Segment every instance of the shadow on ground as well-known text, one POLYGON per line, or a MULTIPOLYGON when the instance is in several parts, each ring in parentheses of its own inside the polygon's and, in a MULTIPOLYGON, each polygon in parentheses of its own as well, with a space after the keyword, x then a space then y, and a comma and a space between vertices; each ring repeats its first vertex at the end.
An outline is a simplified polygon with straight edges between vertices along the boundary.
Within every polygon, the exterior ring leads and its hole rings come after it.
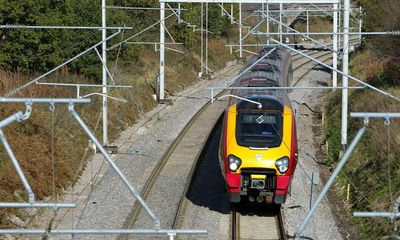
POLYGON ((265 203, 250 202, 246 200, 241 200, 243 201, 231 207, 235 208, 237 212, 241 214, 243 216, 250 216, 269 217, 276 216, 278 213, 280 209, 281 205, 269 204, 265 203))
POLYGON ((230 204, 225 185, 225 181, 222 175, 218 157, 219 142, 222 128, 222 118, 220 118, 209 138, 199 160, 197 167, 193 176, 191 184, 188 192, 187 197, 193 204, 207 208, 211 210, 226 214, 230 214, 230 204))

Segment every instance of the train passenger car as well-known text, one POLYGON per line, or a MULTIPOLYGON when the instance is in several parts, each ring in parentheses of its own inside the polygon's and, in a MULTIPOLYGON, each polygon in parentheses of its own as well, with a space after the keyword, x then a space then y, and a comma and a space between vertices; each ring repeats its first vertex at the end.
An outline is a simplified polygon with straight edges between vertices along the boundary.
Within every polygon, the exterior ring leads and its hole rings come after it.
POLYGON ((285 202, 290 184, 297 162, 298 153, 295 116, 288 97, 288 90, 278 89, 257 89, 257 87, 281 87, 290 86, 293 78, 290 53, 282 48, 277 48, 264 59, 255 64, 271 48, 262 50, 259 55, 251 57, 241 71, 241 77, 231 86, 240 88, 230 92, 234 96, 230 98, 224 117, 223 126, 220 143, 219 156, 221 167, 227 186, 231 202, 239 202, 245 198, 252 202, 263 202, 281 204, 285 202))

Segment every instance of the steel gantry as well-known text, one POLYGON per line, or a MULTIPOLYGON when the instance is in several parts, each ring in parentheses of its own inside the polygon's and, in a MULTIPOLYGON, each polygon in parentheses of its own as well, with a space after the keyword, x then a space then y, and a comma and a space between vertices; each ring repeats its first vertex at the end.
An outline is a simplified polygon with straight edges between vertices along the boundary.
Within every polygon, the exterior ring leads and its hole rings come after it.
MULTIPOLYGON (((264 9, 265 3, 267 6, 267 13, 268 11, 269 4, 279 4, 281 13, 283 9, 283 4, 338 4, 340 0, 160 0, 160 62, 159 85, 159 99, 162 103, 165 99, 165 34, 166 30, 165 23, 165 3, 200 3, 202 4, 207 3, 220 4, 222 13, 228 14, 231 19, 231 23, 234 23, 233 8, 232 6, 230 15, 223 7, 223 4, 227 3, 232 4, 239 4, 239 39, 239 55, 241 59, 243 56, 243 48, 242 25, 242 12, 241 10, 242 4, 262 4, 264 9)), ((282 20, 282 15, 280 12, 280 23, 282 20)), ((269 21, 267 21, 267 25, 269 29, 269 21)), ((200 27, 203 33, 203 25, 200 27)), ((280 31, 282 31, 282 26, 280 26, 280 31)), ((279 37, 282 38, 282 32, 279 37)), ((206 54, 206 58, 208 58, 207 53, 206 54)), ((201 73, 202 73, 203 69, 202 66, 201 73)), ((203 50, 203 46, 201 49, 203 50)), ((202 63, 203 67, 203 60, 202 63)), ((207 62, 206 67, 207 69, 207 62)))
MULTIPOLYGON (((333 8, 329 9, 313 9, 324 13, 333 12, 333 24, 332 35, 333 47, 331 48, 333 56, 333 68, 332 83, 333 87, 337 87, 337 77, 339 44, 338 37, 342 34, 338 32, 340 19, 339 18, 340 10, 339 5, 341 1, 337 0, 160 0, 160 63, 159 86, 159 98, 161 102, 165 100, 165 28, 165 4, 168 3, 216 3, 221 5, 224 14, 223 3, 238 4, 239 6, 239 57, 243 59, 243 40, 258 28, 261 22, 251 29, 247 35, 243 36, 242 30, 243 26, 242 8, 242 4, 262 4, 262 15, 266 18, 268 39, 266 43, 270 44, 270 21, 278 24, 278 30, 279 42, 283 43, 283 28, 289 29, 290 33, 286 33, 289 35, 294 31, 305 38, 325 47, 328 47, 311 38, 308 24, 309 20, 309 12, 313 10, 299 8, 298 12, 306 12, 307 16, 307 33, 301 33, 283 23, 283 11, 294 11, 297 9, 290 9, 284 10, 283 4, 304 4, 316 6, 315 4, 327 4, 333 8), (279 4, 279 16, 277 20, 270 16, 269 4, 279 4), (264 12, 266 3, 267 13, 264 12)), ((350 5, 350 0, 344 0, 343 53, 343 65, 342 86, 343 90, 342 95, 342 104, 341 139, 342 146, 345 148, 347 143, 348 113, 348 82, 349 42, 350 5)), ((201 26, 202 38, 201 45, 202 58, 201 67, 201 75, 203 72, 203 26, 201 26)), ((231 21, 233 24, 233 7, 231 7, 231 21)), ((206 60, 208 57, 208 53, 206 50, 206 60)), ((361 32, 361 20, 360 22, 360 34, 361 32)), ((206 73, 208 71, 206 62, 206 73)), ((231 45, 231 53, 233 46, 231 45)))
MULTIPOLYGON (((268 36, 267 44, 284 47, 316 62, 332 70, 333 74, 333 87, 322 87, 314 89, 343 89, 341 142, 343 146, 347 146, 348 89, 357 89, 362 87, 348 87, 349 78, 367 87, 387 96, 400 101, 399 98, 365 83, 358 79, 348 74, 349 35, 357 34, 361 36, 362 20, 360 20, 359 33, 350 32, 350 0, 190 0, 160 0, 160 8, 148 8, 148 10, 160 10, 160 21, 107 49, 107 41, 119 34, 126 28, 116 27, 107 27, 106 9, 140 9, 125 7, 107 7, 106 0, 102 0, 102 27, 64 27, 72 29, 95 29, 102 30, 102 41, 43 75, 18 88, 5 96, 9 97, 31 84, 61 85, 68 86, 64 84, 38 82, 39 80, 63 66, 92 50, 96 52, 102 62, 102 85, 79 84, 69 85, 77 88, 77 100, 54 99, 22 99, 0 98, 0 102, 15 102, 26 103, 27 109, 25 113, 19 112, 0 122, 0 139, 20 177, 28 196, 28 203, 0 203, 0 207, 33 207, 37 208, 48 207, 53 208, 74 207, 74 204, 58 204, 36 203, 34 195, 1 129, 13 122, 27 119, 32 109, 31 103, 46 103, 51 104, 60 103, 69 104, 69 112, 88 136, 95 144, 128 188, 132 194, 143 206, 149 216, 155 223, 155 230, 92 229, 82 230, 31 230, 27 229, 13 230, 0 230, 0 234, 13 233, 43 234, 49 232, 55 234, 116 234, 120 233, 129 234, 166 234, 172 238, 177 234, 204 234, 206 231, 196 230, 160 230, 159 219, 150 210, 132 185, 119 170, 110 157, 104 147, 108 143, 107 132, 107 100, 109 87, 131 87, 129 86, 117 86, 108 84, 108 77, 114 82, 113 78, 107 67, 107 51, 130 41, 134 37, 155 26, 160 24, 160 42, 153 43, 160 46, 159 101, 165 101, 165 51, 168 44, 178 44, 174 42, 170 43, 165 42, 165 33, 169 33, 164 22, 169 18, 176 15, 179 24, 185 22, 180 18, 181 3, 196 3, 207 4, 218 4, 221 8, 221 13, 229 16, 232 24, 238 23, 240 34, 239 45, 240 57, 243 57, 244 47, 244 39, 251 34, 263 34, 268 36), (74 109, 74 103, 82 103, 89 100, 83 99, 79 93, 80 87, 101 87, 103 99, 102 103, 103 125, 103 146, 85 124, 74 109), (332 34, 333 42, 333 68, 291 47, 283 41, 283 35, 300 35, 320 45, 322 44, 315 40, 309 35, 327 35, 332 34), (316 11, 325 13, 333 11, 333 28, 331 33, 311 33, 307 23, 307 33, 301 33, 283 23, 284 12, 305 12, 309 23, 309 12, 316 11), (267 33, 256 32, 258 25, 250 29, 248 34, 242 35, 243 22, 242 9, 242 4, 262 4, 262 21, 267 23, 267 33), (285 9, 283 4, 328 4, 332 9, 285 9), (343 71, 338 70, 338 54, 341 35, 343 38, 343 71), (239 4, 239 22, 235 22, 233 4, 239 4), (270 22, 278 23, 279 28, 277 33, 270 33, 270 22), (337 87, 337 73, 342 75, 343 87, 337 87), (117 33, 107 36, 107 29, 117 29, 117 33), (279 4, 279 10, 270 10, 270 4, 279 4), (165 7, 169 3, 179 3, 178 8, 165 7), (230 14, 224 7, 225 3, 231 4, 230 14), (278 20, 271 16, 271 12, 279 12, 278 20), (339 30, 342 17, 344 18, 343 32, 339 30), (174 11, 171 15, 165 17, 165 11, 174 11), (343 1, 344 12, 342 16, 340 5, 343 1), (278 35, 279 41, 269 36, 278 35), (96 48, 102 46, 101 54, 96 48), (283 30, 288 28, 291 32, 287 33, 283 30)), ((369 118, 375 117, 392 118, 399 118, 397 114, 367 113, 360 113, 364 119, 366 124, 358 133, 342 159, 341 164, 330 178, 325 188, 325 193, 332 183, 337 173, 347 160, 364 133, 368 123, 369 118)), ((302 235, 305 227, 324 196, 322 193, 296 232, 297 237, 302 235)), ((0 28, 38 28, 38 26, 14 26, 0 25, 0 28)), ((208 56, 206 43, 206 64, 203 68, 203 60, 201 71, 205 68, 208 73, 207 60, 208 56)), ((396 32, 381 32, 379 33, 362 33, 365 34, 400 34, 396 32)), ((393 214, 389 217, 396 218, 398 213, 393 214)), ((380 216, 390 216, 387 214, 379 213, 380 216)), ((203 39, 203 20, 201 27, 203 39)), ((54 28, 64 28, 61 26, 54 26, 54 28)), ((352 117, 357 117, 357 114, 351 114, 352 117)), ((43 26, 43 28, 51 28, 51 26, 43 26)), ((301 89, 299 88, 285 88, 289 89, 301 89)))

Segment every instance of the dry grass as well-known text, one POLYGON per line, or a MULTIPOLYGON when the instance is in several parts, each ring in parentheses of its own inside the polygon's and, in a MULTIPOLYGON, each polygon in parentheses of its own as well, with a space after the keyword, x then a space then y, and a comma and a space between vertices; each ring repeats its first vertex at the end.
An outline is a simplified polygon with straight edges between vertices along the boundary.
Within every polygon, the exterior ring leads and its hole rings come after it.
MULTIPOLYGON (((400 195, 400 156, 400 121, 392 119, 389 126, 384 125, 384 120, 370 120, 367 132, 347 163, 344 170, 338 180, 341 188, 346 189, 347 184, 351 184, 351 191, 349 204, 353 211, 392 211, 395 198, 400 195)), ((353 75, 396 96, 400 96, 400 90, 395 83, 400 81, 396 78, 390 78, 386 76, 388 65, 391 65, 390 59, 378 56, 369 50, 365 50, 356 54, 351 63, 353 75)), ((397 101, 371 90, 357 90, 350 93, 349 112, 400 112, 400 107, 397 101)), ((340 94, 335 94, 328 104, 328 108, 326 131, 326 137, 329 144, 329 151, 330 161, 334 166, 338 160, 338 153, 340 149, 340 94)), ((389 221, 382 219, 353 219, 360 232, 360 236, 352 236, 359 238, 377 239, 381 237, 392 233, 392 226, 389 221)), ((362 120, 350 119, 349 124, 349 143, 354 136, 356 132, 362 125, 362 120)))
POLYGON ((382 75, 385 69, 385 65, 388 63, 389 59, 378 57, 371 51, 370 50, 366 50, 356 54, 352 59, 351 64, 352 73, 356 75, 361 79, 366 80, 370 80, 370 81, 377 76, 382 75))

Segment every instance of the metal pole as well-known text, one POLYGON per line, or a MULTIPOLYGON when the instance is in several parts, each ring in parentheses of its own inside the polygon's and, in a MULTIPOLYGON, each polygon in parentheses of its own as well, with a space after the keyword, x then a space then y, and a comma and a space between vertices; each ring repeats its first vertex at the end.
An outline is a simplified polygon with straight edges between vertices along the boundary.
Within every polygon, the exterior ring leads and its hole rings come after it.
MULTIPOLYGON (((311 90, 309 89, 316 90, 321 90, 344 89, 341 87, 334 88, 332 87, 317 87, 309 86, 306 86, 302 87, 214 87, 208 88, 206 89, 215 90, 295 90, 311 90)), ((365 89, 365 87, 348 87, 348 89, 365 89)), ((352 115, 351 115, 352 117, 354 116, 352 115)))
POLYGON ((282 34, 283 29, 282 24, 283 24, 282 19, 283 15, 282 10, 283 12, 283 3, 280 3, 280 7, 279 20, 280 23, 278 27, 279 29, 279 40, 282 44, 283 41, 282 34))
MULTIPOLYGON (((385 32, 361 32, 361 35, 366 36, 389 35, 387 36, 400 36, 400 30, 399 32, 395 31, 387 31, 385 32)), ((335 35, 339 36, 345 34, 344 32, 339 32, 335 33, 331 32, 309 32, 309 35, 329 35, 333 36, 335 35)), ((294 32, 285 32, 284 36, 285 35, 287 35, 294 36, 301 35, 307 38, 307 36, 307 32, 296 32, 293 28, 288 28, 294 32)), ((255 26, 252 30, 253 32, 250 33, 251 34, 259 35, 274 36, 274 35, 278 36, 280 34, 278 33, 273 33, 259 32, 255 32, 253 30, 257 28, 255 26)), ((359 36, 360 32, 356 31, 358 32, 351 32, 347 33, 347 35, 352 36, 350 35, 355 35, 359 36)), ((321 45, 317 40, 313 40, 313 38, 308 38, 309 39, 318 43, 322 46, 329 46, 327 45, 321 45)), ((243 44, 243 46, 248 46, 248 44, 243 44)), ((278 23, 280 22, 278 21, 274 20, 278 23)), ((286 27, 288 26, 283 25, 286 27)), ((260 24, 259 22, 258 25, 260 24)))
MULTIPOLYGON (((63 29, 82 30, 101 30, 105 29, 103 27, 87 26, 37 26, 19 25, 0 25, 0 29, 46 29, 63 29)), ((123 29, 127 30, 131 30, 134 28, 130 27, 106 27, 106 29, 111 30, 123 30, 123 29)))
MULTIPOLYGON (((0 128, 0 140, 2 143, 17 173, 19 177, 22 182, 25 189, 28 195, 29 203, 33 204, 35 201, 35 195, 19 164, 7 140, 2 130, 0 128)), ((14 117, 23 116, 22 112, 17 112, 19 113, 14 114, 14 117)), ((20 120, 22 119, 17 119, 20 120)))
MULTIPOLYGON (((338 31, 338 4, 334 4, 333 6, 334 10, 333 25, 333 34, 334 32, 333 39, 333 67, 336 71, 337 70, 338 64, 338 35, 336 34, 338 31)), ((337 72, 335 71, 333 71, 332 76, 332 85, 333 87, 337 87, 337 72)))
POLYGON ((363 20, 362 17, 362 8, 360 5, 359 12, 359 30, 360 36, 359 34, 360 45, 362 41, 362 33, 361 35, 362 31, 363 20))
MULTIPOLYGON (((78 103, 82 104, 91 102, 91 100, 87 98, 76 98, 78 99, 72 98, 0 98, 0 103, 24 103, 30 105, 28 104, 37 103, 47 103, 51 104, 60 103, 78 103)), ((0 129, 4 126, 0 124, 0 129)), ((1 121, 2 122, 5 120, 1 121)))
POLYGON ((208 19, 209 21, 208 16, 208 3, 206 3, 206 30, 205 34, 206 39, 205 46, 205 70, 206 74, 210 73, 208 71, 208 29, 209 25, 207 24, 209 24, 208 19))
POLYGON ((234 8, 232 3, 231 6, 231 24, 234 24, 234 8))
POLYGON ((354 212, 353 215, 355 217, 376 218, 379 217, 385 218, 388 218, 392 220, 395 219, 400 218, 400 213, 388 212, 354 212))
POLYGON ((309 37, 309 13, 307 10, 306 14, 307 12, 307 37, 309 37))
MULTIPOLYGON (((102 57, 103 61, 102 72, 102 84, 107 86, 107 41, 106 43, 107 35, 107 30, 105 29, 107 25, 106 22, 106 0, 102 0, 102 27, 104 28, 102 31, 102 57)), ((106 146, 108 145, 108 121, 107 117, 108 113, 107 102, 107 94, 108 90, 105 86, 102 89, 103 96, 102 103, 103 126, 103 145, 106 146)))
POLYGON ((164 92, 165 72, 165 22, 165 3, 161 1, 160 6, 161 10, 160 11, 160 73, 159 78, 160 82, 159 91, 159 101, 162 102, 165 100, 164 92))
POLYGON ((175 229, 177 230, 163 229, 158 230, 146 229, 102 229, 33 229, 35 230, 29 229, 4 229, 0 230, 0 234, 23 234, 36 235, 40 235, 48 233, 48 234, 63 235, 81 235, 104 234, 113 235, 120 234, 124 234, 147 235, 165 235, 169 236, 169 234, 202 235, 207 238, 207 231, 205 230, 175 229))
MULTIPOLYGON (((270 18, 269 13, 270 13, 269 9, 269 5, 267 2, 267 12, 266 14, 268 19, 267 20, 267 32, 269 35, 270 31, 270 20, 269 16, 270 18)), ((270 43, 270 36, 268 36, 267 41, 268 46, 270 43)))
POLYGON ((314 172, 312 172, 311 179, 311 183, 310 196, 309 209, 313 208, 312 207, 313 193, 314 177, 314 172))
MULTIPOLYGON (((338 15, 338 26, 339 32, 342 32, 342 11, 341 13, 342 5, 340 0, 338 6, 339 6, 338 15)), ((340 34, 338 37, 338 48, 341 49, 342 49, 342 37, 340 34)))
MULTIPOLYGON (((347 75, 349 70, 349 34, 348 36, 349 30, 350 8, 350 0, 344 0, 344 28, 343 59, 343 70, 344 75, 342 77, 342 86, 347 88, 348 84, 348 79, 347 75)), ((344 149, 347 144, 348 114, 348 90, 344 89, 342 92, 342 115, 341 138, 341 143, 344 149)))
POLYGON ((203 74, 204 66, 204 3, 201 3, 201 25, 200 23, 201 29, 201 69, 200 73, 202 77, 203 74))
POLYGON ((353 118, 369 118, 367 119, 374 118, 383 118, 387 120, 387 119, 396 118, 400 118, 400 113, 396 113, 378 112, 353 112, 349 115, 353 118))
POLYGON ((242 35, 242 3, 239 3, 239 42, 240 54, 240 58, 243 58, 243 51, 242 40, 243 42, 242 35))
POLYGON ((18 112, 5 119, 1 121, 0 122, 0 129, 1 129, 12 123, 16 121, 20 121, 23 117, 24 114, 22 112, 18 112))
POLYGON ((16 202, 12 203, 2 202, 0 204, 0 208, 53 208, 57 209, 66 208, 76 208, 76 204, 70 203, 38 203, 34 202, 32 203, 16 202))
MULTIPOLYGON (((76 121, 81 127, 87 135, 97 147, 98 149, 102 154, 108 162, 112 168, 117 174, 130 191, 135 199, 137 200, 144 209, 149 216, 155 223, 155 227, 156 229, 160 229, 160 221, 158 218, 151 210, 139 194, 134 186, 132 186, 130 182, 125 176, 114 162, 107 152, 100 143, 91 131, 86 125, 75 110, 74 109, 74 105, 70 103, 69 107, 69 111, 70 113, 76 121)), ((162 9, 165 6, 161 6, 162 9)))
POLYGON ((333 183, 335 179, 343 167, 346 163, 353 151, 364 134, 366 130, 368 125, 368 121, 364 121, 364 125, 365 126, 360 129, 347 150, 346 151, 343 157, 340 161, 332 174, 329 178, 327 182, 321 192, 314 204, 310 210, 307 214, 302 223, 296 231, 295 233, 295 237, 298 238, 302 236, 305 228, 311 218, 318 207, 322 200, 325 196, 333 183))
POLYGON ((178 11, 177 9, 178 13, 178 24, 182 23, 181 14, 181 3, 178 3, 178 11))

